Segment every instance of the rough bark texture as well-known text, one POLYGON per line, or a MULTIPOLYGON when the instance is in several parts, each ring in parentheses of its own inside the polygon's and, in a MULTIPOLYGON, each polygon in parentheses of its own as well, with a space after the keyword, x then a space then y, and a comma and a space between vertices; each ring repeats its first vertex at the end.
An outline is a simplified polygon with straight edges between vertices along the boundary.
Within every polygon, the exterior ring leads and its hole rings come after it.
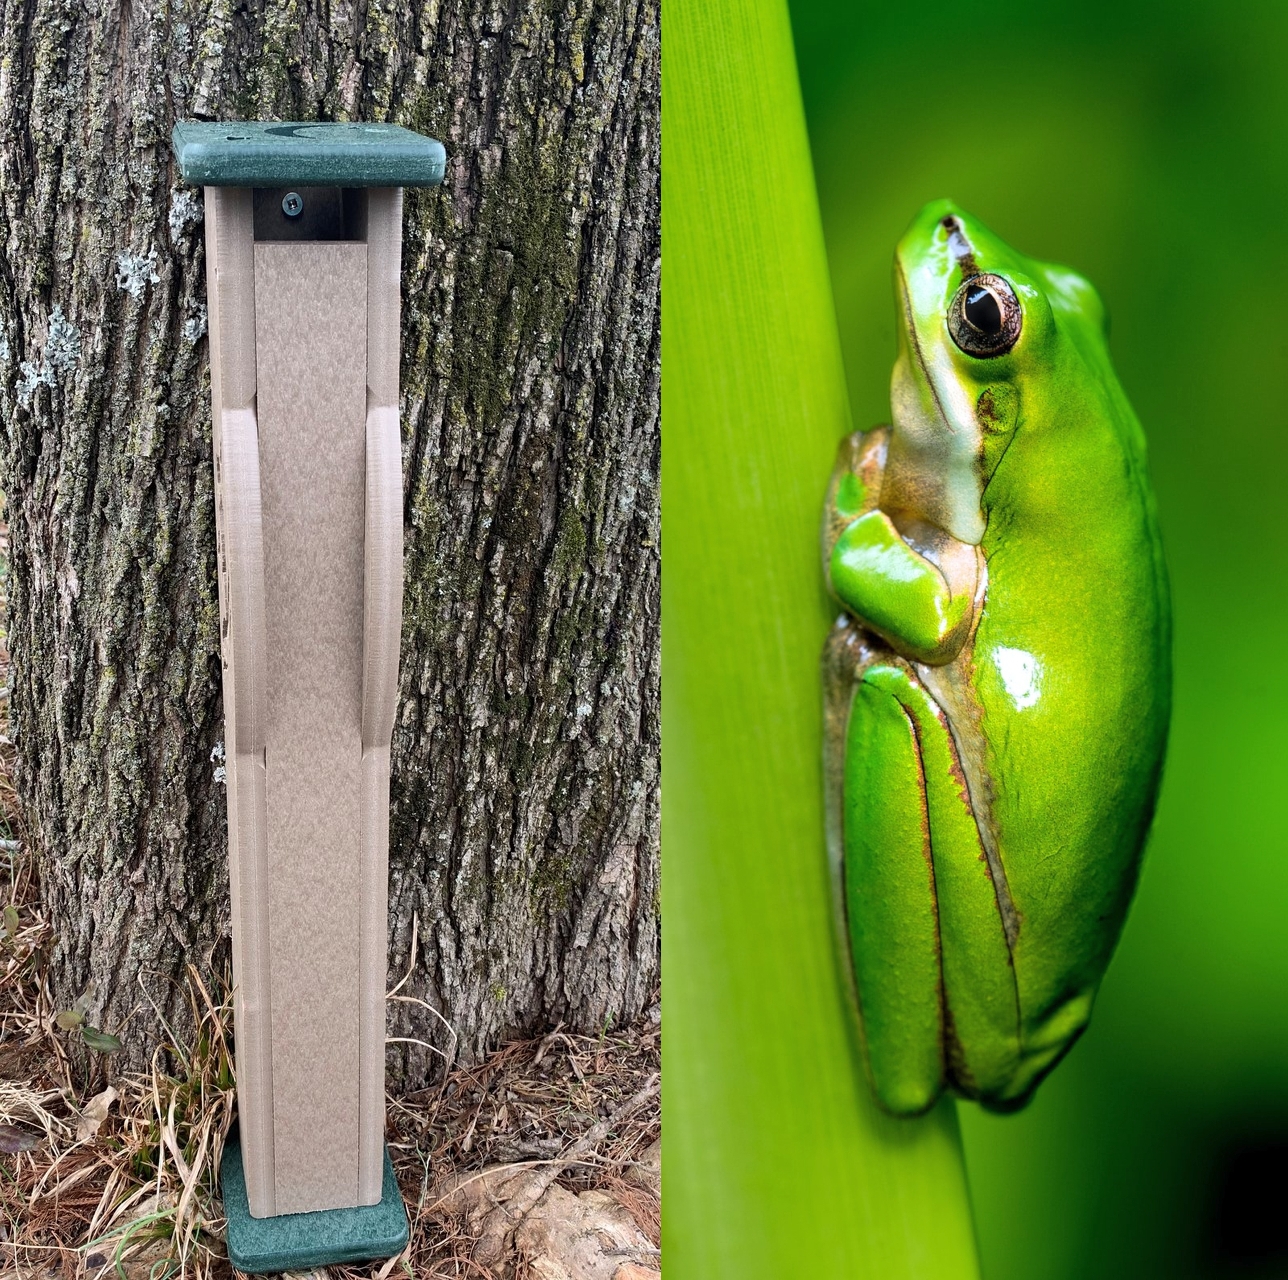
MULTIPOLYGON (((656 0, 547 0, 531 5, 468 0, 0 0, 0 415, 12 548, 9 597, 18 780, 58 941, 50 966, 58 1001, 70 1004, 93 980, 90 1020, 126 1040, 125 1063, 141 1065, 158 1039, 159 1018, 183 1026, 182 966, 221 967, 228 933, 224 799, 212 754, 222 740, 201 194, 179 187, 168 139, 175 118, 391 119, 445 140, 450 157, 444 190, 408 194, 404 242, 403 383, 407 565, 399 721, 394 739, 390 974, 406 970, 417 920, 420 958, 406 991, 441 1011, 468 1055, 504 1034, 562 1020, 589 1029, 636 1014, 647 1002, 658 972, 659 27, 656 0)), ((418 1004, 393 1005, 389 1033, 451 1047, 446 1027, 418 1004)), ((402 1044, 390 1063, 412 1085, 433 1072, 427 1051, 402 1044)))

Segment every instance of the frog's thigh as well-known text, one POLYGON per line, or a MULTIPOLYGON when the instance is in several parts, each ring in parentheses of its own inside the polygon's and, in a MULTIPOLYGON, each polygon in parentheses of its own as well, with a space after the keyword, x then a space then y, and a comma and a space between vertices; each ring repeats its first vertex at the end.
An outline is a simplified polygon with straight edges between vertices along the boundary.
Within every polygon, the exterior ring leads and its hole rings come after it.
POLYGON ((928 820, 920 758, 912 723, 897 700, 873 682, 870 671, 856 690, 847 729, 844 778, 845 893, 851 946, 868 1058, 875 1091, 883 1107, 896 1114, 915 1114, 928 1108, 943 1087, 940 969, 928 820))
POLYGON ((873 678, 900 703, 915 725, 922 760, 936 889, 944 989, 947 1008, 945 1047, 950 1082, 964 1094, 984 1097, 1006 1091, 1017 1068, 1019 1055, 1019 1019, 1017 986, 998 901, 954 743, 941 711, 924 689, 900 670, 887 668, 873 678))

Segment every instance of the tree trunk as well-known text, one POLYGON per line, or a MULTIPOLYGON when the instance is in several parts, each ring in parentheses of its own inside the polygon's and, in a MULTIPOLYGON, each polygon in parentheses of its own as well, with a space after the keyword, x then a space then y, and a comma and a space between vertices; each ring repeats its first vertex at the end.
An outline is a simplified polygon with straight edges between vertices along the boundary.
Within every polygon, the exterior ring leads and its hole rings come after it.
MULTIPOLYGON (((89 1020, 125 1041, 121 1065, 142 1066, 168 1024, 183 1034, 185 963, 219 972, 229 931, 224 793, 217 768, 222 734, 201 193, 180 187, 168 138, 175 118, 392 119, 445 140, 450 158, 443 190, 407 193, 404 235, 402 408, 407 552, 399 717, 393 744, 389 973, 405 973, 418 932, 417 966, 404 992, 429 1002, 454 1030, 415 1003, 391 1005, 390 1033, 474 1056, 499 1037, 561 1020, 587 1030, 637 1014, 658 977, 659 535, 659 37, 657 0, 557 0, 540 6, 465 0, 0 0, 0 417, 12 551, 9 590, 17 780, 57 940, 49 971, 61 1007, 92 986, 89 1020)), ((413 1087, 434 1071, 428 1050, 400 1044, 390 1067, 413 1087)))

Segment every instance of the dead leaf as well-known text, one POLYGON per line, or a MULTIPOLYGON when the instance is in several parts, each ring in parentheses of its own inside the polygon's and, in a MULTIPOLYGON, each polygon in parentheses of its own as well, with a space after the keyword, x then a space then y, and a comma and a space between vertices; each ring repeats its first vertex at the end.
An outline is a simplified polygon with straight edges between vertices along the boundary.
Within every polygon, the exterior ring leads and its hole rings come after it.
POLYGON ((9 1124, 0 1124, 0 1152, 7 1154, 13 1154, 33 1149, 39 1146, 43 1140, 43 1136, 26 1131, 9 1124))
POLYGON ((91 1099, 82 1110, 78 1119, 76 1137, 78 1141, 85 1141, 94 1138, 107 1117, 110 1106, 119 1096, 116 1090, 110 1086, 102 1092, 91 1099))

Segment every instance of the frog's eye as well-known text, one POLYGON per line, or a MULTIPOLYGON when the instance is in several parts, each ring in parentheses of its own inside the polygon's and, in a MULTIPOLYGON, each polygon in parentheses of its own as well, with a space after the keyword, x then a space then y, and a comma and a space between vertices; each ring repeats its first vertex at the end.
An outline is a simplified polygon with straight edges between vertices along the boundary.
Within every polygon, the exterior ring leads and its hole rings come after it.
POLYGON ((957 346, 967 354, 982 358, 996 357, 1010 351, 1019 339, 1022 322, 1022 307, 1009 282, 996 274, 984 273, 967 280, 958 290, 949 306, 948 323, 950 333, 957 346))

